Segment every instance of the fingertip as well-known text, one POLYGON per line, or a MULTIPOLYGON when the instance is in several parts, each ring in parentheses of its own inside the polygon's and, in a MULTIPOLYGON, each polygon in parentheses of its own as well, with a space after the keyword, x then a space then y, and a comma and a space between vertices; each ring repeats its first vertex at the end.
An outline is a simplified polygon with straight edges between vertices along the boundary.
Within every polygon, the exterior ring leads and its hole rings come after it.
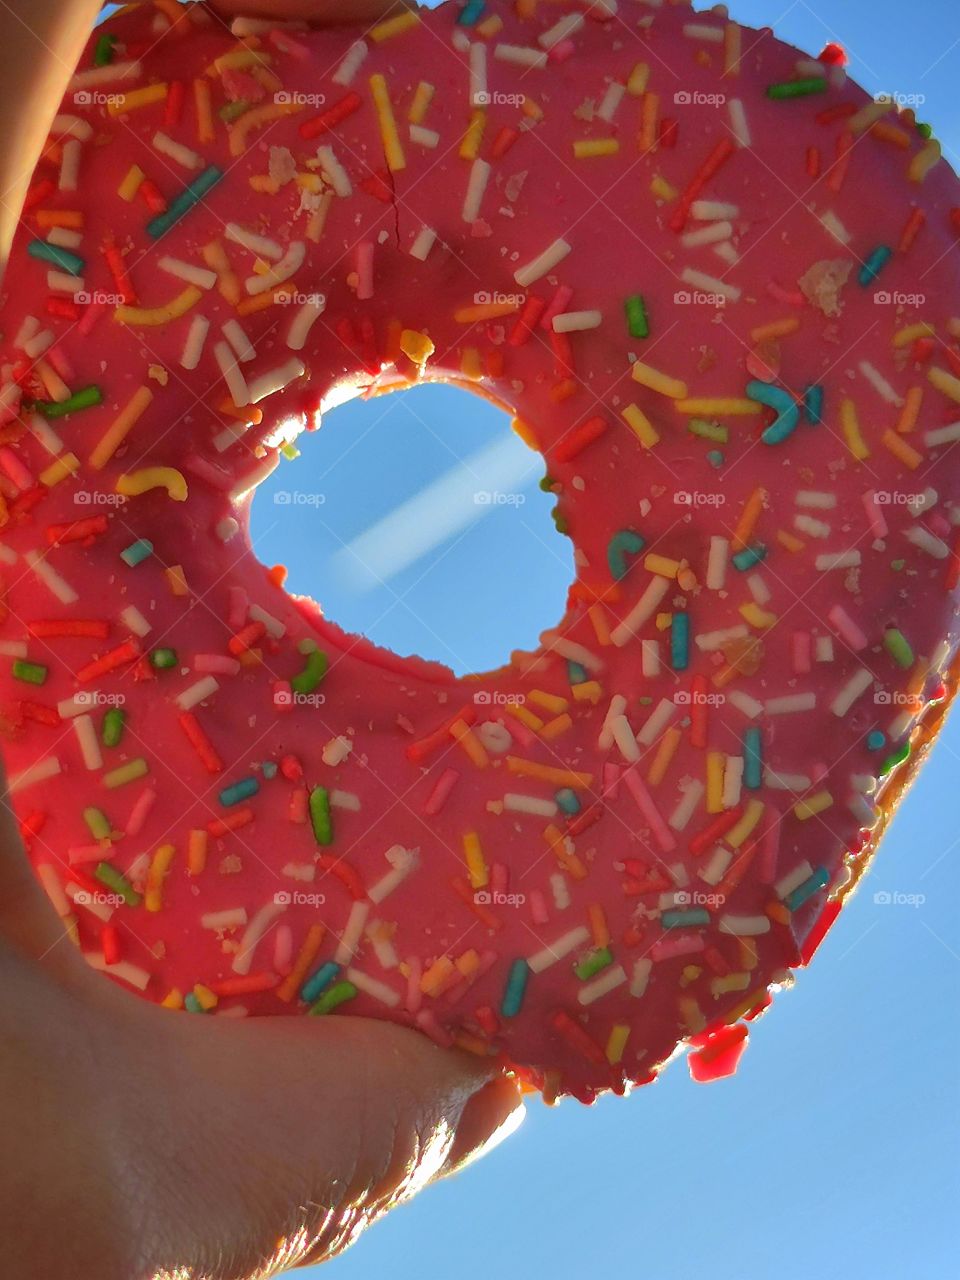
POLYGON ((453 1143, 439 1175, 443 1177, 458 1171, 489 1153, 518 1129, 526 1114, 520 1089, 512 1078, 504 1075, 491 1079, 467 1101, 456 1128, 453 1143))

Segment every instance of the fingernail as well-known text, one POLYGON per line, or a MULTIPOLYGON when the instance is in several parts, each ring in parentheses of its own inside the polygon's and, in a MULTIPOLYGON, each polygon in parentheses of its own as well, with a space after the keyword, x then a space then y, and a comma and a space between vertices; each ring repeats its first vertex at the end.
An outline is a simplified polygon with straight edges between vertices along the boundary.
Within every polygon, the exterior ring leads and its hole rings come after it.
POLYGON ((492 1150, 516 1130, 524 1118, 525 1110, 517 1085, 508 1077, 500 1076, 488 1082, 467 1102, 456 1129, 453 1144, 439 1175, 446 1176, 461 1169, 492 1150))

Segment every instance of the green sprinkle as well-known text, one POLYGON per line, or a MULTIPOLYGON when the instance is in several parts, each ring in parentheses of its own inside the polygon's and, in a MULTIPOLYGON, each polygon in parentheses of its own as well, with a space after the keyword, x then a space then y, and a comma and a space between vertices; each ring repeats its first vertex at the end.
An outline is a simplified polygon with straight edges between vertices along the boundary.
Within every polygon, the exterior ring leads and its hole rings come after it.
POLYGON ((914 662, 914 653, 909 643, 900 631, 895 628, 887 628, 884 637, 884 645, 888 653, 898 666, 905 669, 911 667, 914 662))
POLYGON ((555 528, 558 533, 565 535, 568 533, 569 528, 567 520, 560 512, 559 506, 555 506, 550 513, 555 528))
POLYGON ((92 836, 98 840, 110 839, 112 829, 111 824, 104 813, 98 808, 90 806, 83 810, 83 818, 92 836))
POLYGON ((252 104, 246 100, 238 100, 226 104, 217 111, 220 119, 227 123, 231 123, 250 110, 252 104))
POLYGON ((149 236, 154 239, 159 239, 165 234, 201 200, 223 176, 223 172, 215 166, 209 166, 172 201, 167 210, 147 223, 146 229, 149 236))
POLYGON ((710 422, 703 419, 693 418, 688 422, 688 430, 696 436, 724 444, 728 443, 728 429, 717 422, 710 422))
POLYGON ((108 747, 116 747, 121 741, 125 726, 126 714, 124 710, 116 707, 111 707, 104 714, 101 731, 101 738, 104 745, 108 747))
POLYGON ((893 753, 884 761, 879 770, 879 776, 882 777, 898 766, 906 761, 911 756, 911 748, 909 743, 905 743, 893 753))
POLYGON ((319 845, 330 845, 333 841, 333 832, 331 819, 329 794, 326 788, 318 786, 311 790, 309 798, 309 808, 312 827, 315 838, 319 845))
POLYGON ((917 122, 916 127, 917 131, 924 139, 929 140, 933 137, 933 127, 927 123, 917 122))
POLYGON ((783 100, 797 98, 825 92, 827 88, 827 80, 817 77, 796 80, 769 85, 766 91, 768 97, 774 100, 783 100))
POLYGON ((103 775, 101 780, 104 786, 110 789, 115 789, 146 775, 149 771, 147 760, 141 757, 133 760, 103 775))
POLYGON ((586 670, 581 664, 571 660, 567 661, 568 682, 571 686, 588 682, 588 675, 586 670))
POLYGON ((290 682, 292 690, 297 694, 306 695, 313 692, 326 674, 328 667, 328 659, 326 654, 321 650, 314 648, 307 656, 306 666, 302 672, 292 678, 290 682))
POLYGON ((178 661, 176 651, 172 648, 166 647, 162 647, 151 651, 149 658, 152 666, 160 670, 170 669, 176 666, 178 661))
POLYGON ((323 1015, 332 1012, 335 1008, 356 997, 358 989, 351 981, 342 981, 337 983, 324 992, 308 1012, 312 1016, 323 1015))
POLYGON ((512 962, 501 1004, 501 1016, 506 1017, 516 1017, 522 1006, 530 970, 526 960, 521 958, 512 962))
POLYGON ((609 947, 594 948, 574 966, 574 973, 579 980, 586 981, 593 977, 613 963, 613 956, 609 947))
POLYGON ((36 239, 29 242, 27 248, 28 254, 36 259, 48 262, 60 270, 73 276, 81 276, 85 267, 85 260, 69 250, 40 239, 36 239))
POLYGON ((94 873, 95 877, 115 893, 122 897, 125 903, 130 906, 138 906, 141 901, 141 895, 135 891, 133 887, 124 875, 118 871, 109 863, 104 861, 98 864, 94 873))
POLYGON ((707 910, 699 908, 667 911, 662 913, 660 923, 664 929, 698 927, 704 927, 710 925, 710 916, 707 910))
POLYGON ((102 404, 102 394, 100 388, 94 384, 82 389, 63 401, 35 401, 32 407, 46 418, 57 418, 65 416, 73 412, 102 404))
POLYGON ((549 474, 545 474, 542 479, 538 483, 538 487, 544 492, 552 492, 555 481, 549 474))
POLYGON ((35 685, 41 685, 45 682, 49 669, 44 665, 24 660, 15 660, 12 665, 12 674, 14 678, 35 685))
POLYGON ((292 461, 300 456, 300 452, 293 443, 288 442, 280 447, 280 452, 285 459, 292 461))
POLYGON ((893 256, 893 251, 889 246, 881 245, 872 251, 858 273, 858 282, 863 287, 867 287, 873 283, 893 256))
POLYGON ((816 869, 810 877, 790 893, 784 901, 789 911, 794 912, 829 882, 829 875, 825 868, 821 867, 816 869))
POLYGON ((615 581, 622 579, 627 573, 629 566, 627 557, 639 554, 645 546, 645 540, 633 530, 628 529, 617 532, 609 541, 607 551, 607 558, 610 574, 615 581))
POLYGON ((108 34, 100 36, 95 45, 93 60, 94 66, 100 67, 110 65, 113 61, 115 36, 108 34))
POLYGON ((649 336, 650 330, 645 301, 642 295, 631 295, 625 301, 625 311, 629 335, 633 338, 644 339, 649 336))
POLYGON ((139 539, 120 552, 120 558, 130 567, 136 567, 151 555, 154 549, 152 542, 148 539, 139 539))

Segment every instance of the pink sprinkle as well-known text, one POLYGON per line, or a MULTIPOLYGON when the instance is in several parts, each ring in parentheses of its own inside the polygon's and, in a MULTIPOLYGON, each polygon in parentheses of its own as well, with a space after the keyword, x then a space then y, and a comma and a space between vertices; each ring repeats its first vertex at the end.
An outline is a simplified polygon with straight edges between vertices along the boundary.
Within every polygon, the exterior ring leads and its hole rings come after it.
POLYGON ((777 876, 779 858, 780 836, 782 821, 781 814, 772 806, 768 805, 765 816, 766 825, 763 833, 758 870, 761 883, 768 885, 773 884, 777 876))
POLYGON ((460 775, 458 770, 450 768, 445 770, 440 776, 424 806, 423 812, 429 816, 437 815, 443 807, 460 775))
POLYGON ((766 286, 768 294, 779 302, 800 308, 806 306, 806 300, 801 291, 785 289, 774 281, 769 281, 766 286))
POLYGON ((792 651, 793 669, 796 674, 809 674, 811 670, 811 651, 812 647, 810 633, 799 631, 792 634, 792 651))
POLYGON ((217 489, 223 491, 230 489, 234 482, 233 477, 212 464, 207 459, 195 454, 189 454, 184 459, 183 466, 189 472, 208 482, 217 489))
POLYGON ((705 950, 705 941, 701 935, 682 933, 675 936, 668 936, 657 943, 650 949, 649 957, 652 961, 656 962, 699 952, 705 950))
POLYGON ((509 721, 504 721, 501 717, 497 722, 504 726, 523 748, 528 749, 536 745, 539 741, 534 733, 525 725, 511 717, 509 721))
POLYGON ((491 890, 497 894, 503 894, 507 893, 509 884, 509 869, 505 864, 497 862, 492 865, 490 871, 490 882, 491 890))
POLYGON ((32 488, 34 483, 32 474, 24 464, 10 448, 4 446, 0 451, 0 464, 12 482, 22 491, 32 488))
POLYGON ((147 817, 157 798, 157 791, 152 787, 147 787, 139 795, 132 808, 126 826, 126 835, 137 835, 142 829, 147 817))
POLYGON ((566 285, 561 285, 557 289, 553 298, 542 315, 540 322, 540 328, 545 331, 552 332, 552 322, 554 317, 567 309, 569 303, 573 296, 573 289, 566 285))
POLYGON ((548 62, 562 63, 569 59, 575 51, 575 46, 573 40, 567 39, 554 44, 548 53, 548 62))
POLYGON ((105 304, 99 303, 93 303, 86 306, 83 314, 77 326, 78 335, 85 336, 91 331, 102 312, 105 310, 105 304))
POLYGON ((855 651, 859 651, 867 647, 868 643, 867 636, 840 605, 835 605, 827 615, 828 620, 842 639, 855 651))
POLYGON ((356 296, 358 300, 368 300, 374 296, 373 271, 374 243, 370 241, 362 241, 356 247, 356 269, 357 275, 356 296))
POLYGON ((615 799, 618 793, 621 776, 623 771, 620 766, 607 761, 603 766, 602 778, 603 782, 602 797, 615 799))
POLYGON ((269 34, 268 39, 277 49, 286 54, 303 61, 309 57, 309 50, 302 44, 294 40, 286 33, 274 28, 269 34))
POLYGON ((623 776, 623 781, 633 796, 643 816, 649 825, 662 851, 670 853, 676 846, 676 840, 653 801, 635 766, 627 770, 623 776))
POLYGON ((44 357, 64 380, 69 383, 74 381, 76 375, 73 365, 60 346, 53 346, 44 353, 44 357))
POLYGON ((277 926, 274 932, 274 950, 273 969, 279 974, 284 976, 290 973, 292 968, 293 946, 292 930, 289 925, 282 924, 277 926))
POLYGON ((291 792, 289 807, 289 818, 292 823, 303 824, 307 821, 308 795, 306 788, 298 788, 291 792))
POLYGON ((421 1007, 422 999, 421 983, 422 973, 422 961, 418 956, 407 959, 408 974, 405 998, 405 1007, 409 1013, 416 1014, 421 1007))
POLYGON ((103 861, 104 849, 100 844, 89 846, 75 846, 68 848, 68 860, 71 865, 79 865, 103 861))
POLYGON ((243 588, 236 586, 230 586, 228 596, 229 601, 228 610, 228 626, 234 631, 238 631, 246 624, 249 602, 247 593, 243 588))
POLYGON ((545 896, 541 890, 532 890, 530 894, 531 912, 531 917, 534 924, 539 925, 544 925, 548 923, 549 917, 545 896))
POLYGON ((927 522, 932 532, 942 539, 948 540, 952 532, 952 527, 948 520, 939 512, 935 512, 927 517, 927 522))
POLYGON ((883 512, 876 501, 876 492, 872 490, 863 495, 863 502, 870 529, 876 538, 885 538, 888 533, 888 526, 883 512))
POLYGON ((207 674, 220 674, 232 676, 237 674, 240 670, 240 663, 235 659, 227 655, 211 654, 196 654, 193 660, 194 670, 207 674))

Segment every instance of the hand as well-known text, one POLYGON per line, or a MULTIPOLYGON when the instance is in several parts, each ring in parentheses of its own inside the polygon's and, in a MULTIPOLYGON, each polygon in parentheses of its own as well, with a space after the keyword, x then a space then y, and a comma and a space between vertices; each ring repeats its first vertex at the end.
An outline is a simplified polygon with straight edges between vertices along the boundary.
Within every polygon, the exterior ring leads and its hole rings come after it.
MULTIPOLYGON (((419 1034, 390 1024, 354 1018, 236 1020, 169 1012, 127 993, 87 968, 34 879, 4 794, 0 807, 0 1126, 4 1139, 0 1176, 0 1215, 5 1275, 136 1280, 185 1274, 208 1280, 239 1280, 326 1259, 353 1241, 366 1225, 432 1180, 461 1167, 505 1136, 523 1117, 517 1086, 470 1055, 441 1051, 419 1034)), ((0 117, 7 125, 0 165, 0 271, 31 172, 98 7, 97 0, 16 0, 0 14, 7 69, 0 87, 0 117)), ((369 21, 398 6, 395 0, 251 0, 218 0, 219 12, 369 21)))

